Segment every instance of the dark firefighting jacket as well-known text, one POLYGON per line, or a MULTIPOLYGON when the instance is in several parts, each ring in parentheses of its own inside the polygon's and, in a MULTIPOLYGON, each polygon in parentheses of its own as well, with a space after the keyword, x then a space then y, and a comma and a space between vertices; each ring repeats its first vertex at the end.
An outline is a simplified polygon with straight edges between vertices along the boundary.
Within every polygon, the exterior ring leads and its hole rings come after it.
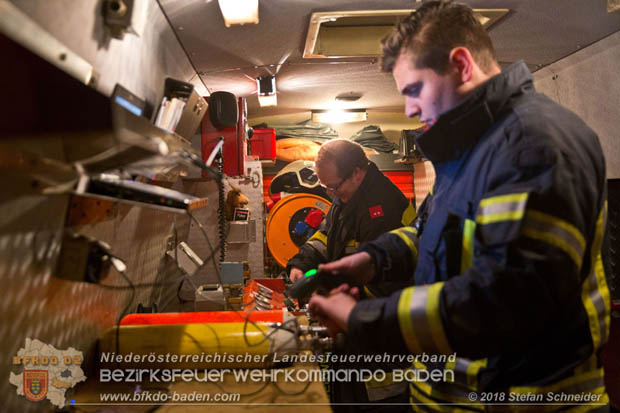
MULTIPOLYGON (((365 176, 360 186, 348 203, 344 204, 338 199, 333 202, 326 216, 315 233, 305 244, 301 246, 299 252, 287 263, 287 274, 293 266, 305 272, 310 269, 317 268, 319 264, 333 261, 356 252, 360 243, 376 239, 380 235, 404 225, 408 219, 413 219, 415 214, 407 199, 398 188, 384 175, 380 172, 374 163, 370 162, 365 176)), ((411 274, 407 277, 399 277, 405 282, 411 278, 411 274)))
MULTIPOLYGON (((361 242, 373 240, 382 234, 406 224, 415 217, 415 211, 401 191, 384 175, 380 172, 374 163, 370 162, 365 176, 360 186, 348 203, 342 204, 337 198, 332 204, 328 213, 322 222, 317 232, 301 247, 299 252, 287 264, 287 274, 293 266, 305 271, 313 268, 317 268, 319 264, 335 260, 356 252, 361 242)), ((359 406, 346 406, 341 403, 397 402, 407 403, 407 386, 403 384, 377 383, 369 387, 362 381, 343 382, 336 380, 325 382, 326 389, 335 411, 344 412, 359 410, 359 406)), ((367 286, 362 293, 378 296, 385 296, 411 283, 413 273, 394 273, 395 279, 387 278, 367 286)), ((404 366, 394 363, 365 363, 331 362, 321 364, 320 368, 335 371, 357 369, 380 369, 386 371, 404 366)), ((337 351, 337 355, 347 355, 349 344, 337 351)), ((371 405, 363 408, 371 410, 381 409, 383 407, 371 405)), ((395 407, 402 410, 405 406, 395 407)))
MULTIPOLYGON (((593 408, 608 403, 599 353, 609 333, 610 299, 605 277, 606 207, 605 161, 596 134, 577 116, 534 90, 532 77, 524 63, 519 61, 481 86, 461 104, 440 117, 437 123, 417 139, 418 146, 435 167, 436 181, 412 225, 395 230, 360 248, 373 256, 379 280, 395 272, 414 273, 414 285, 383 299, 359 301, 349 317, 348 328, 349 341, 357 344, 359 352, 421 355, 411 368, 439 371, 443 378, 433 380, 424 375, 410 376, 411 400, 430 411, 451 411, 464 406, 469 410, 510 411, 521 408, 537 410, 540 406, 514 406, 519 397, 564 403, 569 394, 595 401, 593 408), (458 357, 427 357, 454 354, 458 357)), ((568 405, 570 411, 589 407, 568 405)))

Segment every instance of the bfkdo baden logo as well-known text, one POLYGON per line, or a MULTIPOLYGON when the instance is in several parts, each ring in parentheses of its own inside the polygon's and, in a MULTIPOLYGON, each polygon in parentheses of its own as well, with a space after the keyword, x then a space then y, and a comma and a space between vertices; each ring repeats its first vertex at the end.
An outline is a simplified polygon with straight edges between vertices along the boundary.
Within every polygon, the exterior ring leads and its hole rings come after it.
POLYGON ((48 370, 23 370, 23 390, 26 398, 32 401, 40 401, 44 399, 48 392, 48 370))
POLYGON ((64 407, 66 403, 65 396, 66 391, 82 381, 87 380, 80 366, 83 361, 83 353, 74 349, 60 350, 51 345, 46 344, 40 341, 26 338, 25 348, 21 348, 13 358, 13 370, 20 369, 19 373, 10 372, 9 382, 17 387, 16 393, 33 402, 39 402, 47 398, 51 403, 60 408, 64 407))

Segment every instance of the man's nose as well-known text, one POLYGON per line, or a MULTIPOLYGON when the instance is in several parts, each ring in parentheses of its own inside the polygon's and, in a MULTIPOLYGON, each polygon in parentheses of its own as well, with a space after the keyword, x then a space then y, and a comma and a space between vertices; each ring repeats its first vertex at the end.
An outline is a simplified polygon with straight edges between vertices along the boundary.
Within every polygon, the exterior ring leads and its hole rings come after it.
POLYGON ((411 118, 412 117, 419 115, 420 111, 420 109, 418 105, 413 99, 407 98, 405 104, 405 112, 406 116, 411 118))

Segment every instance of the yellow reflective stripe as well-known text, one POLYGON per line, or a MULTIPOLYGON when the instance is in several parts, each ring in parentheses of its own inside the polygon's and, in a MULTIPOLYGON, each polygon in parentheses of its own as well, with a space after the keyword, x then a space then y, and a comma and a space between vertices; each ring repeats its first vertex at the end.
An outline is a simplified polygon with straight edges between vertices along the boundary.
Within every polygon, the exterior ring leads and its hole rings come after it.
MULTIPOLYGON (((463 399, 467 405, 468 409, 459 408, 451 404, 447 405, 430 398, 424 393, 415 387, 414 383, 410 383, 410 397, 413 405, 422 405, 428 409, 432 409, 434 411, 450 413, 452 412, 461 413, 472 413, 472 411, 482 411, 483 405, 482 403, 471 402, 467 399, 463 399)), ((446 398, 442 400, 450 401, 450 399, 446 398)), ((416 382, 417 386, 421 384, 420 382, 416 382)), ((437 394, 435 391, 434 398, 437 394)), ((413 411, 416 411, 415 406, 413 411)))
POLYGON ((376 295, 372 293, 372 291, 366 286, 364 286, 363 289, 367 296, 371 298, 376 298, 376 295))
MULTIPOLYGON (((601 368, 582 375, 572 377, 549 386, 535 387, 512 387, 508 390, 513 393, 525 394, 529 396, 542 395, 544 400, 547 400, 548 395, 565 395, 565 397, 572 395, 595 394, 601 397, 597 400, 582 401, 579 405, 573 407, 572 404, 580 402, 560 401, 551 405, 541 406, 538 411, 557 411, 561 409, 563 411, 579 412, 591 410, 593 405, 604 405, 610 402, 605 389, 603 375, 603 369, 601 368)), ((515 404, 511 406, 510 411, 516 412, 531 411, 531 406, 515 404)))
MULTIPOLYGON (((510 387, 510 392, 520 393, 521 394, 534 393, 538 394, 543 393, 563 391, 568 393, 568 388, 570 387, 577 386, 593 379, 600 379, 600 382, 603 383, 603 367, 580 375, 570 377, 548 386, 520 386, 510 387)), ((584 388, 579 388, 578 392, 590 391, 590 389, 584 388)))
POLYGON ((585 249, 586 243, 584 237, 580 231, 573 225, 565 221, 550 215, 537 211, 533 210, 529 210, 526 216, 526 220, 530 219, 545 222, 558 227, 567 232, 573 237, 577 244, 582 250, 585 249))
POLYGON ((490 207, 495 205, 506 204, 511 204, 515 203, 519 204, 527 200, 528 196, 528 192, 524 193, 520 193, 501 195, 488 198, 484 199, 480 201, 480 207, 483 208, 490 207))
MULTIPOLYGON (((414 384, 420 388, 416 390, 418 394, 447 402, 459 403, 467 405, 481 405, 481 403, 473 402, 466 397, 467 393, 459 390, 453 385, 446 385, 444 390, 453 390, 463 395, 452 394, 439 390, 435 387, 425 382, 418 381, 414 384)), ((410 389, 414 389, 413 383, 412 381, 410 389)), ((431 400, 434 404, 438 401, 431 400)), ((444 406, 447 407, 454 407, 452 406, 444 406)), ((438 386, 442 384, 437 383, 438 386)))
POLYGON ((455 373, 455 382, 472 390, 477 390, 478 386, 478 374, 481 369, 487 366, 488 360, 486 359, 471 360, 464 358, 458 357, 451 363, 446 363, 446 368, 447 370, 449 365, 454 365, 453 369, 455 373))
MULTIPOLYGON (((583 401, 582 404, 573 404, 580 402, 561 401, 550 403, 553 400, 547 400, 546 396, 543 396, 541 403, 546 402, 550 404, 537 404, 533 405, 523 404, 513 404, 509 406, 500 406, 502 410, 489 410, 491 411, 521 413, 555 412, 562 411, 560 412, 578 413, 589 412, 598 407, 601 407, 609 403, 609 398, 603 385, 587 391, 588 395, 599 395, 598 400, 592 401, 583 401)), ((558 397, 563 394, 560 392, 558 397)))
POLYGON ((597 311, 594 305, 590 296, 591 291, 593 286, 591 284, 591 276, 589 276, 584 282, 582 287, 581 296, 584 306, 588 315, 589 325, 591 335, 595 351, 600 346, 601 340, 601 334, 598 317, 597 311))
POLYGON ((413 293, 415 287, 410 287, 403 290, 399 299, 397 310, 397 312, 401 333, 405 342, 411 353, 418 354, 422 352, 421 347, 414 333, 413 322, 410 316, 410 304, 413 293))
POLYGON ((404 227, 389 232, 398 236, 407 246, 410 249, 414 263, 417 263, 418 254, 417 249, 414 242, 406 233, 412 234, 412 236, 416 236, 417 232, 413 229, 409 227, 404 227))
MULTIPOLYGON (((391 372, 385 372, 385 379, 381 381, 377 380, 375 380, 373 376, 367 376, 364 381, 366 388, 376 388, 389 386, 395 383, 393 377, 393 373, 391 372)), ((398 383, 402 383, 400 382, 395 382, 398 383)))
POLYGON ((473 389, 477 389, 478 385, 478 374, 480 369, 486 367, 488 362, 487 358, 484 359, 476 360, 469 363, 467 367, 466 375, 467 379, 467 385, 473 389))
POLYGON ((572 407, 570 406, 563 409, 562 408, 562 412, 575 413, 580 413, 589 412, 593 410, 593 405, 597 405, 601 406, 609 404, 609 398, 604 385, 588 392, 592 394, 601 395, 601 396, 596 403, 590 402, 584 402, 584 404, 572 407))
POLYGON ((476 221, 479 224, 487 224, 505 221, 513 221, 522 219, 525 209, 526 202, 528 197, 528 193, 521 193, 517 194, 502 195, 484 199, 480 203, 477 214, 476 221))
POLYGON ((440 282, 427 286, 410 287, 402 291, 399 299, 397 312, 401 331, 406 344, 412 353, 417 354, 423 351, 434 353, 451 354, 452 351, 445 334, 439 311, 439 296, 444 283, 440 282))
POLYGON ((350 240, 346 245, 346 247, 351 247, 358 248, 360 244, 358 241, 354 240, 350 240))
POLYGON ((417 237, 417 229, 416 229, 413 227, 409 226, 405 226, 393 231, 397 231, 403 233, 411 234, 411 236, 416 237, 417 237))
POLYGON ((597 288, 600 295, 601 295, 604 307, 604 311, 600 320, 601 324, 602 345, 606 342, 609 335, 610 321, 611 303, 610 292, 608 286, 602 258, 602 245, 605 229, 607 225, 607 201, 606 201, 597 221, 597 229, 593 246, 593 250, 596 251, 596 258, 593 260, 594 264, 594 272, 596 276, 597 288))
POLYGON ((472 267, 473 263, 474 244, 474 240, 475 228, 476 224, 475 221, 469 219, 465 219, 464 223, 462 243, 461 268, 461 273, 472 267))
POLYGON ((602 258, 601 251, 607 216, 607 204, 606 202, 597 220, 595 234, 591 250, 591 269, 589 275, 583 284, 581 295, 584 306, 588 315, 590 330, 595 351, 601 347, 607 340, 609 334, 610 316, 610 295, 606 280, 602 258))
POLYGON ((580 231, 574 226, 563 220, 541 212, 529 210, 526 214, 523 227, 520 232, 527 237, 543 241, 557 247, 569 255, 578 268, 581 269, 586 244, 584 238, 580 231))
POLYGON ((417 216, 415 209, 411 203, 407 206, 407 207, 403 212, 401 217, 401 221, 402 225, 409 225, 417 216))
POLYGON ((453 377, 447 377, 448 381, 447 379, 448 382, 453 382, 456 375, 455 369, 456 367, 456 362, 457 358, 454 358, 454 360, 450 360, 450 358, 446 363, 444 369, 448 371, 451 371, 455 373, 453 377))
POLYGON ((320 231, 316 231, 310 238, 309 240, 317 240, 321 242, 326 245, 327 245, 327 237, 325 234, 320 231))
POLYGON ((435 283, 430 285, 427 293, 426 306, 426 312, 431 332, 431 334, 437 350, 443 354, 451 354, 452 350, 448 342, 443 326, 439 309, 439 298, 443 283, 435 283))

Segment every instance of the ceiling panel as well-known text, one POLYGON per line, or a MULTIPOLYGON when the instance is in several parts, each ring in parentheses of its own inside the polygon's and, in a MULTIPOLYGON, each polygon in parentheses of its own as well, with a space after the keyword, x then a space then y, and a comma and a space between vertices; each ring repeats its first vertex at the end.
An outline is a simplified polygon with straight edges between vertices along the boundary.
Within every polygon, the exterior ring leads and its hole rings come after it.
MULTIPOLYGON (((209 91, 226 90, 248 98, 248 110, 250 117, 327 108, 337 94, 355 92, 363 97, 349 106, 379 111, 402 110, 402 101, 389 74, 379 73, 377 58, 337 59, 336 65, 302 58, 310 16, 313 12, 415 8, 420 2, 409 0, 356 1, 334 0, 260 0, 258 25, 225 27, 217 0, 160 0, 161 5, 174 28, 181 42, 209 91), (275 73, 278 93, 278 108, 260 108, 255 96, 256 90, 255 77, 275 73)), ((522 58, 533 71, 554 62, 615 32, 620 30, 620 12, 607 13, 607 0, 472 0, 466 2, 475 8, 509 8, 510 13, 490 28, 490 34, 494 42, 500 63, 503 67, 522 58)))

